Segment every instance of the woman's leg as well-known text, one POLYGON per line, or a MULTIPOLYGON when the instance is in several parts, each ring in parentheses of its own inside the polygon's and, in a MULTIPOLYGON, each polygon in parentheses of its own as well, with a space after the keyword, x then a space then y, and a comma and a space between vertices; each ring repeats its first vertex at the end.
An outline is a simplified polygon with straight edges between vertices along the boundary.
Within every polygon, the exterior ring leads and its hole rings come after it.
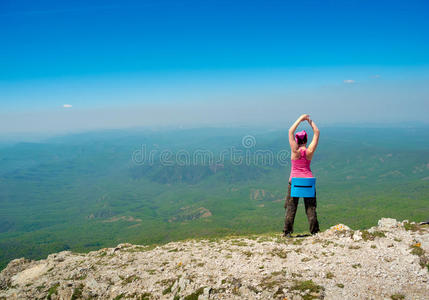
POLYGON ((316 199, 316 194, 315 197, 308 198, 304 198, 305 208, 309 224, 310 234, 314 234, 320 231, 319 226, 319 224, 317 218, 316 208, 317 204, 316 199))
POLYGON ((283 229, 284 234, 288 234, 293 232, 293 226, 294 220, 296 213, 299 198, 297 197, 291 197, 291 185, 289 182, 288 188, 288 192, 285 203, 284 207, 286 208, 285 220, 284 231, 283 229))

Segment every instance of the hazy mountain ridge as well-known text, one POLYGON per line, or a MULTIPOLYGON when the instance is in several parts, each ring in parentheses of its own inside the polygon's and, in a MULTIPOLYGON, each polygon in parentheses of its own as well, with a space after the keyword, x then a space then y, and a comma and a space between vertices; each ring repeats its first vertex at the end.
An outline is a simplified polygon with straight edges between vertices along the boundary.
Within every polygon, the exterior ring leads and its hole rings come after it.
POLYGON ((415 299, 426 299, 429 294, 429 226, 390 219, 381 219, 376 226, 368 230, 356 231, 340 224, 316 235, 286 239, 279 234, 240 236, 215 239, 188 240, 155 246, 121 244, 114 248, 105 248, 85 254, 73 253, 68 251, 52 254, 40 261, 33 261, 22 258, 11 261, 0 274, 0 299, 201 299, 415 299))

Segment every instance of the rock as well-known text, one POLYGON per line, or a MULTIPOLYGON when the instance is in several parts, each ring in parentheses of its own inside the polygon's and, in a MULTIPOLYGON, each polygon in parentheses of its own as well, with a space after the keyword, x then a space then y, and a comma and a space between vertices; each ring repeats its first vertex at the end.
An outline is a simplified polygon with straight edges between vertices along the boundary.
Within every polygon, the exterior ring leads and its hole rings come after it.
POLYGON ((48 270, 47 265, 46 263, 39 263, 18 273, 11 278, 11 281, 12 285, 25 285, 34 281, 48 270))
POLYGON ((210 287, 206 287, 205 289, 204 287, 203 294, 208 296, 211 290, 211 288, 210 287))
POLYGON ((85 281, 85 285, 88 289, 92 290, 96 290, 100 288, 100 284, 93 278, 90 278, 85 281))
POLYGON ((354 239, 352 240, 358 241, 362 240, 362 233, 358 230, 359 231, 355 231, 352 237, 354 239))
POLYGON ((178 287, 178 282, 180 281, 176 280, 173 285, 171 289, 174 293, 176 291, 178 287))
POLYGON ((247 287, 243 286, 242 286, 238 289, 240 296, 241 296, 246 299, 247 297, 248 299, 249 289, 247 287))
POLYGON ((12 283, 11 282, 12 277, 26 268, 30 263, 31 265, 31 260, 30 260, 23 258, 18 258, 20 259, 16 259, 12 260, 0 274, 0 290, 4 290, 8 288, 12 283))
POLYGON ((63 251, 61 252, 49 255, 48 258, 49 259, 51 259, 56 262, 61 262, 65 261, 66 257, 72 254, 71 251, 63 251))
POLYGON ((338 224, 334 226, 333 226, 324 232, 319 233, 316 235, 317 237, 326 238, 336 237, 341 236, 345 236, 351 229, 347 226, 343 224, 338 224))
POLYGON ((190 281, 184 278, 180 278, 178 283, 178 287, 182 290, 184 290, 186 286, 189 282, 190 281))
POLYGON ((429 260, 429 228, 423 227, 419 231, 405 230, 394 219, 381 219, 377 226, 369 229, 376 238, 363 240, 361 230, 355 230, 352 235, 349 226, 340 224, 316 235, 297 239, 284 240, 279 232, 277 236, 263 235, 250 238, 244 237, 222 238, 217 241, 193 240, 173 242, 150 249, 139 245, 120 244, 114 248, 107 248, 85 254, 74 254, 68 251, 52 254, 40 261, 21 259, 11 261, 5 269, 0 272, 0 299, 46 299, 49 293, 51 299, 71 299, 73 294, 85 298, 112 299, 116 298, 183 299, 188 296, 202 300, 213 298, 220 299, 306 299, 310 297, 330 299, 381 299, 400 292, 408 299, 425 299, 429 293, 429 272, 420 265, 429 260), (382 237, 380 230, 387 236, 382 237))
POLYGON ((387 218, 383 218, 378 221, 378 225, 379 229, 383 230, 383 229, 387 230, 399 227, 401 226, 401 223, 396 220, 397 219, 387 218))

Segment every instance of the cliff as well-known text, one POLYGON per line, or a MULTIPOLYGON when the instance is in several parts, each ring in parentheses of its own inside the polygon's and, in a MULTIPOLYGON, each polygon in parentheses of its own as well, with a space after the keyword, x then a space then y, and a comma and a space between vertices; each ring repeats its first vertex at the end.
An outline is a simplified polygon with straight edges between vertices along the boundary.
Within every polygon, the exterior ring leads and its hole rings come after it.
POLYGON ((52 254, 40 261, 31 261, 24 258, 12 260, 0 274, 0 299, 295 299, 429 299, 429 226, 390 219, 381 219, 375 227, 361 231, 354 231, 344 225, 337 225, 314 236, 298 237, 287 239, 278 234, 172 242, 164 245, 152 246, 121 244, 114 248, 107 248, 85 254, 75 253, 68 251, 52 254))

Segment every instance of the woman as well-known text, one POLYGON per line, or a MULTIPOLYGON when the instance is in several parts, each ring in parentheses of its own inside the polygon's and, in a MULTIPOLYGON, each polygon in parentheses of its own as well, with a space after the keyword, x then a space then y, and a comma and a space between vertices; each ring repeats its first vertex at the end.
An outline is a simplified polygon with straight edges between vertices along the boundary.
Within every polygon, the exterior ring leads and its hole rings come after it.
MULTIPOLYGON (((311 120, 309 115, 305 114, 298 118, 294 124, 289 128, 289 141, 291 149, 291 171, 289 179, 288 192, 285 204, 286 211, 284 228, 283 232, 286 237, 290 237, 293 230, 293 225, 298 204, 299 197, 291 197, 291 177, 313 177, 310 167, 311 161, 318 144, 319 136, 320 132, 315 123, 311 120), (294 134, 299 124, 304 121, 308 121, 314 132, 313 138, 308 148, 307 147, 307 134, 304 130, 295 134, 294 134)), ((309 198, 304 198, 305 208, 310 227, 310 233, 315 234, 320 231, 316 212, 316 196, 309 198)))

